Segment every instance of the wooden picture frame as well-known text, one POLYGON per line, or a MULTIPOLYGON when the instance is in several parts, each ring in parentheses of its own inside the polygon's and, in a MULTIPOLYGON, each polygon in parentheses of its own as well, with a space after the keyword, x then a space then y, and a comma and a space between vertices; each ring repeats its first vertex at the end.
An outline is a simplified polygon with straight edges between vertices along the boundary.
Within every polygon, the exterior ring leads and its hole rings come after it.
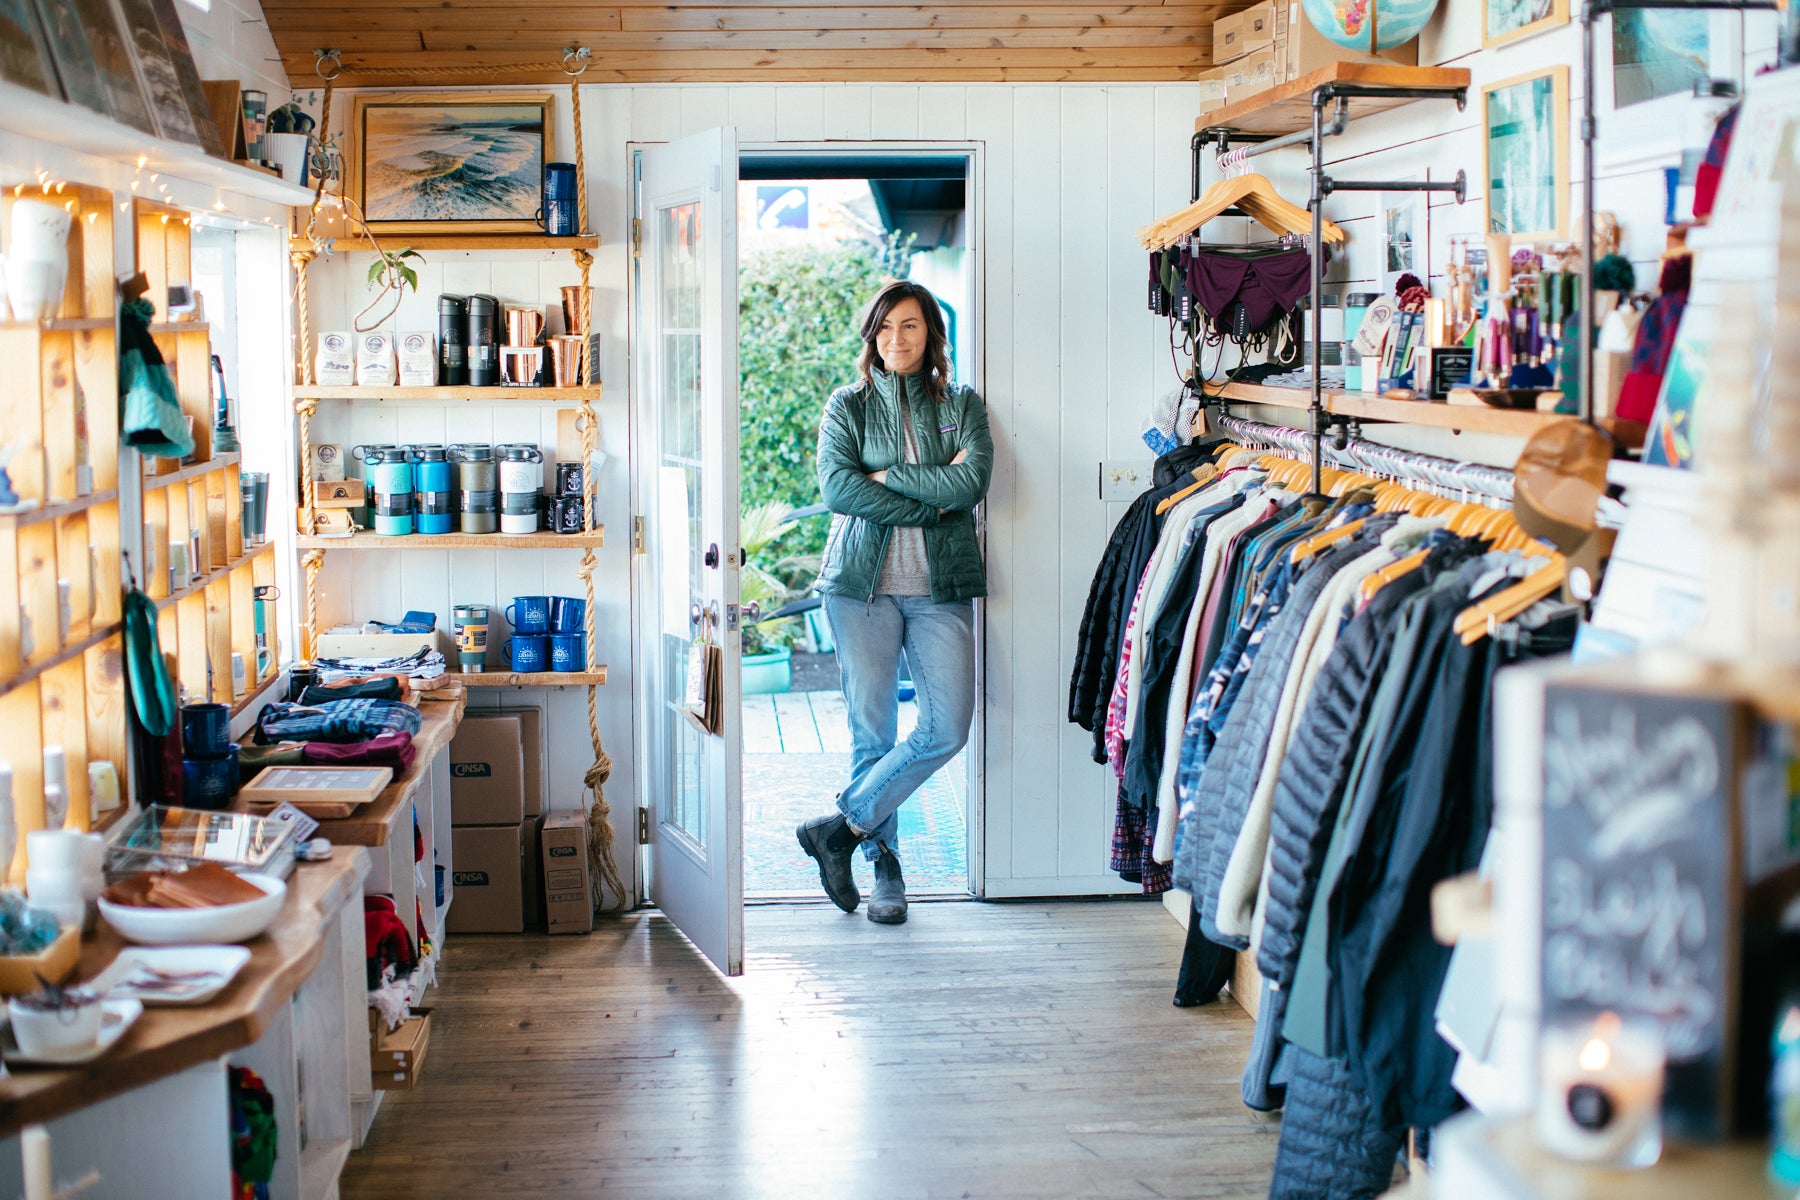
POLYGON ((1482 44, 1485 49, 1519 40, 1566 24, 1569 19, 1569 0, 1482 0, 1482 44))
POLYGON ((1480 109, 1483 144, 1483 178, 1484 228, 1491 233, 1506 233, 1516 241, 1561 239, 1567 235, 1571 202, 1569 163, 1569 67, 1560 65, 1483 86, 1480 109))
MULTIPOLYGON (((156 136, 156 125, 136 71, 127 33, 111 0, 66 0, 78 15, 98 71, 107 89, 110 116, 140 131, 156 136)), ((40 0, 47 4, 58 4, 65 0, 40 0)))
POLYGON ((67 0, 35 0, 44 38, 65 98, 69 102, 110 118, 113 114, 108 84, 101 72, 78 8, 67 0))
POLYGON ((541 210, 544 163, 553 159, 556 101, 553 93, 461 92, 358 95, 353 99, 344 192, 374 234, 535 234, 543 231, 536 214, 541 210), (447 183, 445 165, 453 163, 465 178, 447 183))
POLYGON ((148 102, 159 137, 203 148, 205 144, 181 84, 181 76, 170 56, 152 0, 113 0, 122 23, 143 94, 148 102))
POLYGON ((394 771, 386 766, 339 766, 301 764, 266 767, 242 786, 238 798, 252 809, 271 809, 285 803, 316 819, 345 819, 359 807, 376 799, 392 780, 394 771))
POLYGON ((0 79, 58 99, 62 98, 57 75, 41 30, 32 0, 0 0, 0 79))

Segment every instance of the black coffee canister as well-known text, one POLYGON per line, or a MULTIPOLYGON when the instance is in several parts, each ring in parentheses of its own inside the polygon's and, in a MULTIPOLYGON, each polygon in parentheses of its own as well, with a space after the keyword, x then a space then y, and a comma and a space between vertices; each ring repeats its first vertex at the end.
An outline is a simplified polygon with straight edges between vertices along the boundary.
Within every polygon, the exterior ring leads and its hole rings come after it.
POLYGON ((475 387, 499 386, 500 311, 497 299, 490 295, 475 294, 468 297, 468 331, 469 385, 475 387))
POLYGON ((440 362, 438 374, 438 384, 445 386, 459 386, 468 384, 467 342, 469 305, 466 297, 454 294, 441 294, 438 301, 440 362))
POLYGON ((556 464, 556 483, 555 494, 559 496, 579 495, 583 494, 583 485, 582 464, 578 462, 563 462, 556 464))

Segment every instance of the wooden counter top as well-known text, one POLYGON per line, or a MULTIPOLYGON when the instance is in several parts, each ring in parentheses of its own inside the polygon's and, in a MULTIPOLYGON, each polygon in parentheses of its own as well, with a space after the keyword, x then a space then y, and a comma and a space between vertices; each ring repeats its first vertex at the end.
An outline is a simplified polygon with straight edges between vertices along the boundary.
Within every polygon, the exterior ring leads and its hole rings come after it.
MULTIPOLYGON (((161 1079, 256 1042, 317 966, 330 925, 345 903, 356 903, 371 862, 361 847, 339 846, 327 862, 298 864, 288 881, 288 893, 282 911, 267 933, 245 944, 253 956, 229 986, 210 1003, 189 1007, 149 1007, 115 1047, 93 1062, 71 1070, 18 1067, 0 1081, 0 1137, 11 1137, 27 1124, 44 1121, 161 1079)), ((101 920, 95 934, 85 939, 75 979, 89 980, 109 966, 126 943, 101 920)))
MULTIPOLYGON (((411 771, 394 781, 374 799, 349 818, 321 822, 317 836, 327 838, 336 846, 383 846, 387 844, 396 822, 411 812, 411 802, 425 779, 435 757, 447 747, 460 723, 466 707, 466 693, 458 689, 449 697, 440 699, 428 693, 419 706, 424 724, 413 739, 417 754, 411 771)), ((233 806, 240 811, 251 811, 240 803, 233 806)))

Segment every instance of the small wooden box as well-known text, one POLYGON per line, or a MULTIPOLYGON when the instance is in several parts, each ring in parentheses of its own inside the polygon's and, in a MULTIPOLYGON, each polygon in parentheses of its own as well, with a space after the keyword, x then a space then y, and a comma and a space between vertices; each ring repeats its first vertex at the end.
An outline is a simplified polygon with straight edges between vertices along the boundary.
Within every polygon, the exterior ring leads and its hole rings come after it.
POLYGON ((80 956, 80 930, 64 929, 45 950, 34 956, 0 956, 0 995, 22 995, 38 991, 40 987, 38 976, 52 983, 61 983, 69 977, 80 956))
POLYGON ((429 1044, 432 1008, 421 1008, 394 1030, 378 1033, 371 1054, 372 1085, 378 1090, 412 1090, 416 1087, 429 1044))
POLYGON ((363 507, 365 500, 365 485, 363 480, 357 479, 335 480, 316 480, 311 484, 313 491, 313 503, 315 508, 342 509, 363 507))
POLYGON ((274 808, 285 802, 316 819, 325 820, 343 819, 353 814, 356 808, 375 799, 392 780, 392 768, 363 766, 343 767, 296 765, 267 767, 241 788, 238 798, 249 808, 274 808))

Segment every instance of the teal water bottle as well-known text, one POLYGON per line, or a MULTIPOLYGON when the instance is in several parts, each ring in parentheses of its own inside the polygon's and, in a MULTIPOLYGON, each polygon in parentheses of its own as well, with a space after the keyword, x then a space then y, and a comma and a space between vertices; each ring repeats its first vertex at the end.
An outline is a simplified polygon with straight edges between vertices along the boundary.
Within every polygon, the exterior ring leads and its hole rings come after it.
POLYGON ((442 445, 424 444, 412 446, 415 494, 415 522, 418 533, 434 535, 451 533, 454 517, 454 491, 452 483, 452 469, 442 445))
POLYGON ((352 447, 351 456, 358 465, 365 488, 365 502, 363 507, 354 510, 356 522, 364 529, 373 529, 374 468, 384 452, 398 448, 391 444, 365 444, 352 447))
POLYGON ((374 511, 374 531, 381 535, 406 535, 414 532, 413 510, 414 506, 413 468, 408 451, 400 449, 388 449, 380 454, 373 471, 374 511))

